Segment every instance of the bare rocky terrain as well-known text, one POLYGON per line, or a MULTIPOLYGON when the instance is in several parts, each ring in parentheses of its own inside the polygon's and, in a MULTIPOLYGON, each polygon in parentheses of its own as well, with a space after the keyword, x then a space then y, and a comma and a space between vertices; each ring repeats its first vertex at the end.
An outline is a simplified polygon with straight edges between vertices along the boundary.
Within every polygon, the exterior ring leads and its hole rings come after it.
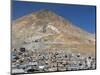
POLYGON ((24 16, 12 22, 12 51, 11 49, 12 55, 12 73, 29 73, 42 72, 61 71, 81 70, 94 69, 96 68, 95 57, 95 36, 93 36, 93 34, 87 32, 78 27, 77 27, 67 20, 63 18, 64 17, 58 15, 52 11, 46 9, 42 9, 44 10, 37 11, 24 16))

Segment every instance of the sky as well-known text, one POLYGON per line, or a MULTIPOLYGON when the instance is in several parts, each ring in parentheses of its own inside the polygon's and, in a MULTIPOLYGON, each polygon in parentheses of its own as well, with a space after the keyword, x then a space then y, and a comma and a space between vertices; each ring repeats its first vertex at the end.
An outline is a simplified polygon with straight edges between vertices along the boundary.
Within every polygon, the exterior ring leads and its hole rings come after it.
POLYGON ((96 7, 94 6, 86 5, 88 6, 84 5, 79 5, 65 4, 61 4, 49 3, 33 2, 17 1, 13 1, 12 4, 12 20, 15 20, 25 15, 29 14, 33 12, 38 11, 42 9, 48 9, 63 17, 68 20, 76 26, 79 27, 84 30, 90 33, 95 34, 96 30, 96 7))

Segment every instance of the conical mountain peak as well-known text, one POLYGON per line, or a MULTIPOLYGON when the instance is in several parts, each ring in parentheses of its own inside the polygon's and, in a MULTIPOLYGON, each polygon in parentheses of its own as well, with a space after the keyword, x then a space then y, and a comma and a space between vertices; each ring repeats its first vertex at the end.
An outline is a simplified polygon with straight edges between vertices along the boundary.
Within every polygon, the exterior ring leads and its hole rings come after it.
MULTIPOLYGON (((42 10, 34 12, 30 14, 24 16, 20 18, 14 23, 13 22, 12 29, 13 33, 12 34, 13 37, 12 38, 14 39, 13 43, 13 47, 19 47, 25 45, 22 43, 26 42, 29 43, 33 43, 31 42, 37 39, 40 40, 41 40, 45 43, 47 43, 47 41, 43 41, 43 40, 47 40, 48 38, 48 43, 54 42, 53 45, 54 43, 53 47, 56 48, 65 48, 69 47, 71 48, 75 47, 77 52, 78 49, 81 53, 87 53, 89 50, 94 56, 95 46, 95 39, 89 34, 83 30, 78 27, 75 26, 70 23, 72 22, 70 22, 61 16, 60 16, 54 12, 48 9, 42 9, 42 10), (88 50, 84 52, 85 47, 87 50, 88 48, 88 50)), ((51 43, 50 45, 50 49, 52 47, 51 43)), ((43 47, 44 48, 48 48, 47 46, 43 47)))

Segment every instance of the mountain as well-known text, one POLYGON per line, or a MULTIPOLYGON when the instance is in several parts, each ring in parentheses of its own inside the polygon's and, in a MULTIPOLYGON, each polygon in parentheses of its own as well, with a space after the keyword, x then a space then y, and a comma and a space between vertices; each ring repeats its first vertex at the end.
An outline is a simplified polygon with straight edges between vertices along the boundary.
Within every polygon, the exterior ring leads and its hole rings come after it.
POLYGON ((52 11, 51 11, 47 9, 42 9, 44 10, 37 11, 24 16, 12 22, 12 49, 15 48, 25 47, 26 49, 31 50, 35 50, 33 49, 39 50, 44 49, 48 49, 53 50, 51 49, 64 50, 69 50, 73 52, 78 52, 82 54, 89 54, 94 56, 95 54, 95 37, 90 33, 89 33, 82 29, 74 25, 69 21, 61 16, 58 15, 52 11))

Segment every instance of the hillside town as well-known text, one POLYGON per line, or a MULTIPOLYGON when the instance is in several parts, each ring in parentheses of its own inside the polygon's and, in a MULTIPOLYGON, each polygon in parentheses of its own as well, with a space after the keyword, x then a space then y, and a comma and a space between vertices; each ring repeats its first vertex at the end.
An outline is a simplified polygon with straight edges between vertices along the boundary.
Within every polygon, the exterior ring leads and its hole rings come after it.
POLYGON ((92 56, 81 55, 78 53, 73 53, 69 51, 61 50, 44 50, 46 51, 38 50, 31 50, 31 51, 24 49, 26 48, 21 48, 19 49, 13 49, 12 52, 12 73, 27 73, 42 72, 62 71, 67 71, 82 70, 95 69, 95 58, 91 57, 92 56))

